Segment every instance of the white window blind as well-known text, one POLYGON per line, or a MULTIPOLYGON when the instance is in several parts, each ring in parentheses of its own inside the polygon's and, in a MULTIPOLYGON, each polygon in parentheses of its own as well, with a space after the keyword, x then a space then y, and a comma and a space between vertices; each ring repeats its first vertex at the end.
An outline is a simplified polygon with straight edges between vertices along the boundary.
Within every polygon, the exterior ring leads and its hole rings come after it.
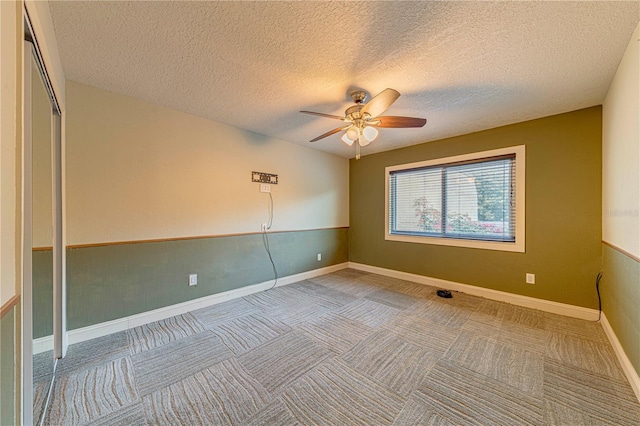
POLYGON ((393 171, 389 172, 389 234, 509 242, 514 242, 516 233, 515 179, 516 171, 515 154, 468 161, 393 171))

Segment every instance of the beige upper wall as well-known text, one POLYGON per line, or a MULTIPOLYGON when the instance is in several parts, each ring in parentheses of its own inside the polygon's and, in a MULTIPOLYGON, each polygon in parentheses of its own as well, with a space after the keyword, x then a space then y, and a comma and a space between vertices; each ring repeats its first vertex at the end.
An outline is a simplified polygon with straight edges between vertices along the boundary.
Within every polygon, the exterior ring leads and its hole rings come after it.
POLYGON ((53 224, 52 197, 52 119, 50 99, 38 70, 32 69, 31 81, 32 87, 31 106, 32 150, 32 243, 35 248, 52 247, 53 241, 52 228, 53 224))
POLYGON ((20 93, 17 89, 18 85, 18 76, 21 71, 21 64, 18 60, 18 43, 21 39, 20 12, 20 7, 16 3, 1 1, 0 6, 0 30, 2 35, 0 39, 0 143, 0 257, 0 305, 4 304, 16 294, 17 268, 17 261, 19 257, 19 248, 16 244, 19 239, 19 228, 16 222, 17 205, 20 199, 20 194, 16 175, 19 170, 18 133, 18 117, 20 93))
POLYGON ((277 140, 110 92, 74 82, 68 81, 66 87, 67 113, 66 175, 67 205, 67 241, 69 245, 252 232, 260 232, 260 224, 268 220, 269 195, 259 192, 259 184, 251 182, 251 171, 279 174, 279 184, 271 186, 274 203, 274 217, 272 230, 294 230, 348 226, 349 208, 348 190, 349 164, 347 159, 277 140))
POLYGON ((640 48, 640 23, 634 32, 613 80, 603 105, 603 240, 616 246, 640 258, 640 48))

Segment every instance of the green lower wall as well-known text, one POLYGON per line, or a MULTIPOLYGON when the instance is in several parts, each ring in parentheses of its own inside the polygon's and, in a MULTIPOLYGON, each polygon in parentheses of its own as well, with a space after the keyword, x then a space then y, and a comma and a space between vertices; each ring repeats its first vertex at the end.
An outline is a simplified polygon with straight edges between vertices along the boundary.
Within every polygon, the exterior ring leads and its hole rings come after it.
POLYGON ((483 287, 537 298, 591 308, 598 308, 594 281, 601 267, 601 155, 602 127, 601 106, 586 109, 367 156, 350 162, 350 261, 483 287), (526 254, 390 241, 385 241, 385 167, 390 166, 506 147, 526 144, 526 254), (525 285, 525 273, 536 273, 536 285, 525 285))
MULTIPOLYGON (((210 295, 270 280, 274 277, 272 267, 265 250, 262 233, 247 235, 144 243, 111 245, 95 247, 75 248, 67 250, 67 323, 70 330, 124 317, 210 295), (198 286, 188 287, 189 273, 198 273, 198 286)), ((278 275, 282 277, 348 261, 348 228, 273 233, 268 236, 272 255, 277 269, 278 275), (322 253, 322 260, 317 262, 317 253, 322 253)))
POLYGON ((33 334, 34 338, 39 338, 52 335, 53 331, 53 254, 51 249, 47 250, 38 250, 32 252, 33 289, 33 334))
POLYGON ((603 256, 603 276, 600 287, 602 296, 603 311, 607 319, 636 371, 640 376, 640 263, 628 256, 604 244, 602 248, 603 256))
POLYGON ((15 354, 15 317, 17 310, 14 308, 4 316, 0 321, 0 425, 10 425, 15 424, 14 415, 15 417, 15 378, 16 376, 14 358, 15 354))

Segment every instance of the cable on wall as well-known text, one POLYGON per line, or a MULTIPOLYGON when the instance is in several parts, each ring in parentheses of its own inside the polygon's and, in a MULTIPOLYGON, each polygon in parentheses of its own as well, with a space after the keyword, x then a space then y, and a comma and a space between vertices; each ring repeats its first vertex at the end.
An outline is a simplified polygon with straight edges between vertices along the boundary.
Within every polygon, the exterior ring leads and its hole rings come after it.
POLYGON ((603 273, 604 272, 600 271, 597 276, 596 281, 596 290, 598 297, 599 310, 599 314, 597 322, 601 321, 602 309, 601 297, 600 293, 599 286, 603 273))
POLYGON ((273 285, 268 290, 272 289, 277 285, 278 275, 277 270, 274 262, 272 256, 270 248, 269 240, 267 231, 270 230, 273 222, 273 198, 271 193, 269 191, 269 220, 267 226, 263 228, 263 242, 265 249, 267 253, 272 266, 275 278, 273 285))

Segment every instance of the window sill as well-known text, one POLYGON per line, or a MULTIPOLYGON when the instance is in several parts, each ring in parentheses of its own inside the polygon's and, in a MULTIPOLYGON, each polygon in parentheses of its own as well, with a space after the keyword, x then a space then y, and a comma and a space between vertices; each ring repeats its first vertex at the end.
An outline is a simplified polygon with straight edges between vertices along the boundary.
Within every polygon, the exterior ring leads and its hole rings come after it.
POLYGON ((479 249, 513 252, 525 252, 525 248, 524 241, 508 242, 473 240, 449 238, 438 238, 422 236, 403 235, 391 234, 387 233, 384 240, 403 242, 425 244, 438 245, 479 249))

